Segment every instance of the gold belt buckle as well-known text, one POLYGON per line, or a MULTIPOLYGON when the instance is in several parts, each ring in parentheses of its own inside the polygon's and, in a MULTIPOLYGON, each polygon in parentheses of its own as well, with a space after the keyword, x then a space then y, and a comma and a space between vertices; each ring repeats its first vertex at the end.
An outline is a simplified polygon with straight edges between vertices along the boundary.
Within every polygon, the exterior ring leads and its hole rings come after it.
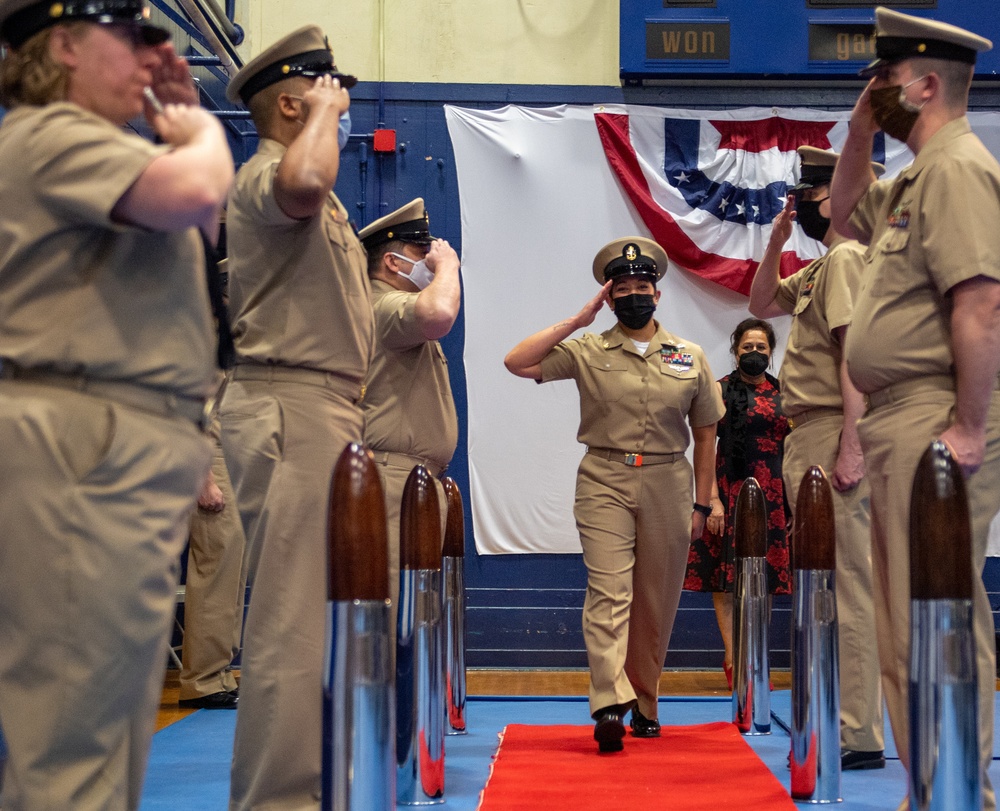
POLYGON ((628 466, 638 467, 642 466, 643 462, 642 454, 628 453, 625 456, 625 464, 628 466))

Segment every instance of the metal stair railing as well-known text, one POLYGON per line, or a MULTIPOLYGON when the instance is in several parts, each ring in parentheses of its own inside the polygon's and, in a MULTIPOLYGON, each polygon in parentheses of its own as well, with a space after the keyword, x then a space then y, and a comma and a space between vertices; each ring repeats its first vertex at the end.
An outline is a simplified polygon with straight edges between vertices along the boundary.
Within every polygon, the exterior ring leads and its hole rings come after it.
POLYGON ((210 52, 211 56, 186 55, 191 65, 219 66, 229 79, 243 66, 243 62, 235 47, 244 40, 244 31, 230 19, 214 0, 175 0, 175 4, 168 0, 152 0, 152 4, 170 20, 174 26, 204 49, 210 52))
POLYGON ((177 49, 200 76, 195 77, 202 105, 220 119, 230 136, 230 143, 238 163, 246 157, 246 138, 257 135, 247 110, 234 108, 225 98, 226 86, 244 63, 236 48, 244 39, 244 31, 232 19, 232 0, 226 0, 227 10, 223 11, 215 0, 150 0, 153 7, 166 19, 167 27, 172 28, 177 49))
MULTIPOLYGON (((235 0, 225 0, 226 10, 221 9, 217 0, 149 0, 156 12, 166 19, 167 27, 172 27, 178 52, 183 54, 192 68, 209 72, 205 80, 196 76, 201 104, 218 117, 230 136, 230 143, 237 166, 249 158, 257 133, 248 111, 230 104, 225 97, 225 90, 230 80, 244 64, 235 47, 244 41, 244 31, 232 20, 235 0)), ((348 142, 357 145, 358 169, 361 188, 361 200, 356 203, 362 222, 367 222, 367 177, 369 161, 369 146, 374 140, 374 132, 353 131, 348 142)), ((378 122, 384 120, 384 103, 379 82, 378 122)))

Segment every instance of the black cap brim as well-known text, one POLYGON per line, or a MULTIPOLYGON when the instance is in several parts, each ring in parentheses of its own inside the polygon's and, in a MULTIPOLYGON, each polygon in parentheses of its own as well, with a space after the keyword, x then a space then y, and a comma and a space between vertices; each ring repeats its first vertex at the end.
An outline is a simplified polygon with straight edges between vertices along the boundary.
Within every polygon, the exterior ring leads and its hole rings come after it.
POLYGON ((897 60, 889 60, 882 58, 877 58, 865 67, 858 71, 858 76, 862 78, 869 79, 876 75, 882 68, 894 64, 897 60))
POLYGON ((342 88, 349 90, 357 84, 358 80, 355 76, 341 73, 335 70, 299 70, 287 75, 290 76, 295 75, 311 79, 317 78, 321 76, 330 76, 338 80, 342 88))
POLYGON ((342 88, 349 90, 355 86, 358 81, 357 77, 352 75, 339 73, 335 73, 331 75, 338 80, 342 88))
POLYGON ((788 189, 789 193, 796 194, 800 192, 823 186, 829 186, 832 182, 832 174, 831 176, 822 178, 811 178, 801 179, 800 182, 788 189))
POLYGON ((171 39, 171 32, 166 29, 147 23, 138 23, 144 44, 151 46, 156 46, 165 43, 171 39))

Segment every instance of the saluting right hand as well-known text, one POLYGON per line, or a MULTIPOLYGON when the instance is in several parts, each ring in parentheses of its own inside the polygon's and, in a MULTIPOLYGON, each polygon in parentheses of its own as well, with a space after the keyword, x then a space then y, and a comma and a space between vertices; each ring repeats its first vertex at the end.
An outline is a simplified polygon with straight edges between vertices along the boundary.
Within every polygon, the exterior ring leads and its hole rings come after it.
POLYGON ((189 143, 203 133, 214 132, 224 139, 225 135, 221 125, 216 117, 201 107, 189 105, 166 104, 162 114, 154 115, 152 123, 157 133, 163 141, 174 146, 181 146, 189 143))
POLYGON ((589 326, 594 320, 596 316, 610 296, 610 292, 613 282, 613 280, 604 284, 599 293, 586 304, 577 315, 575 319, 578 328, 589 326))
POLYGON ((794 206, 794 195, 789 194, 786 198, 785 206, 772 222, 772 229, 769 239, 770 243, 779 248, 785 244, 791 235, 796 214, 794 206))
POLYGON ((425 257, 425 263, 427 267, 432 273, 436 273, 440 263, 452 263, 455 267, 459 267, 460 261, 456 251, 450 245, 447 240, 441 239, 435 239, 431 244, 430 248, 425 257))
POLYGON ((323 111, 330 110, 336 113, 337 119, 350 108, 350 97, 348 91, 341 86, 339 80, 335 77, 325 75, 317 78, 310 89, 303 94, 303 101, 308 111, 307 117, 323 111))
POLYGON ((850 135, 872 138, 880 129, 874 118, 870 101, 870 94, 877 77, 873 77, 866 86, 859 97, 852 111, 849 123, 850 135))
POLYGON ((176 104, 199 105, 199 94, 191 74, 189 64, 186 59, 177 54, 172 43, 168 41, 153 48, 159 58, 159 63, 152 71, 152 80, 150 87, 159 101, 163 104, 171 103, 176 104))

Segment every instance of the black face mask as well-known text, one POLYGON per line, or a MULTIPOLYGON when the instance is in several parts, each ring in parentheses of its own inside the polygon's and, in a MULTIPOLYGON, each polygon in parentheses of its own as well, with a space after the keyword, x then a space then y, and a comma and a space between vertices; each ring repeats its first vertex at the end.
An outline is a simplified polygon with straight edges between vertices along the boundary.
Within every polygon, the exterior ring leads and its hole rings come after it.
POLYGON ((905 143, 913 128, 920 114, 921 108, 905 100, 905 86, 894 85, 887 87, 878 88, 870 90, 870 102, 874 120, 883 131, 892 138, 905 143))
POLYGON ((760 352, 753 351, 741 355, 738 361, 738 365, 740 370, 749 377, 756 377, 764 373, 768 366, 769 362, 768 356, 760 352))
POLYGON ((807 236, 818 241, 822 241, 826 235, 831 223, 830 219, 822 216, 819 211, 820 204, 828 198, 822 200, 810 201, 798 201, 795 206, 797 219, 807 236))
POLYGON ((614 299, 614 312, 619 321, 626 327, 633 330, 641 329, 648 324, 656 308, 654 295, 648 294, 631 294, 614 299))

